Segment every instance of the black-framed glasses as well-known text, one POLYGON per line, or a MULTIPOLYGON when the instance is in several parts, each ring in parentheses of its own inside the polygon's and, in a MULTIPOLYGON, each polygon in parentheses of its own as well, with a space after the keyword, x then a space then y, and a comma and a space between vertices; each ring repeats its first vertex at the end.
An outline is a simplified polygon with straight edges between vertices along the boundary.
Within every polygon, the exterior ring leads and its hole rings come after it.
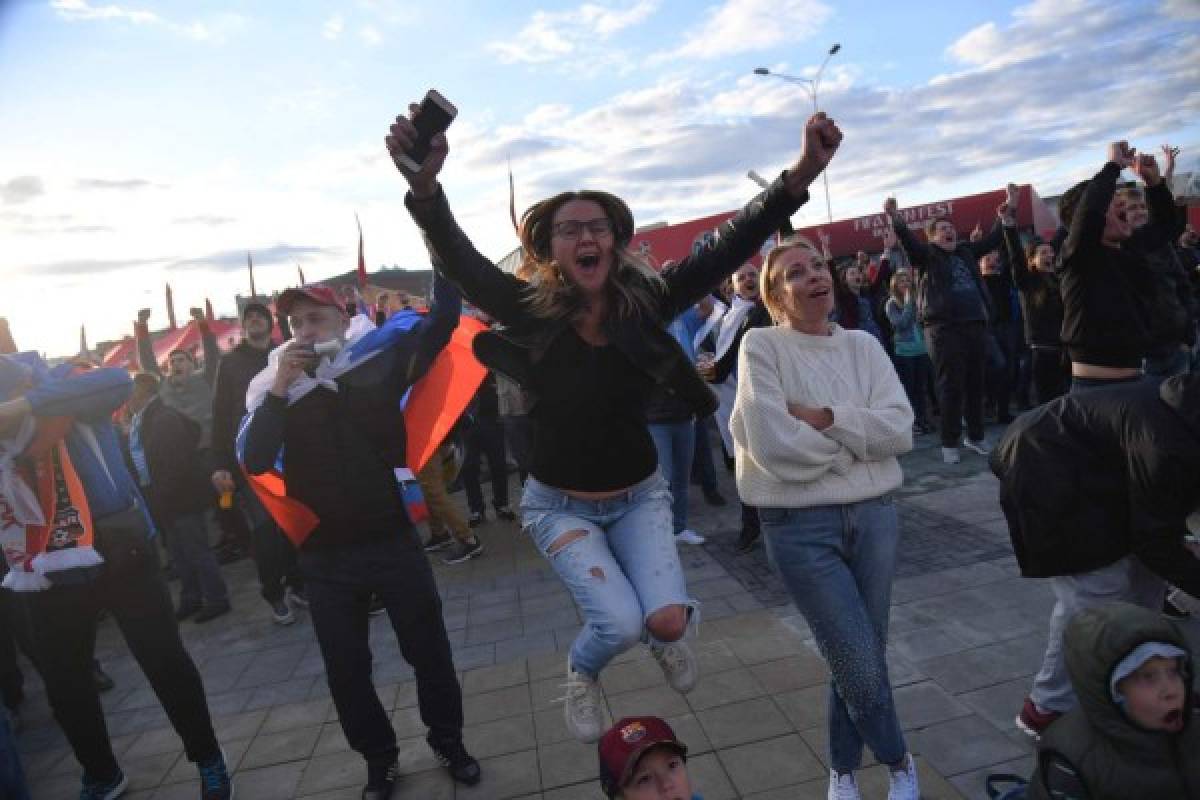
POLYGON ((606 217, 602 217, 584 221, 578 220, 566 220, 556 223, 552 228, 554 235, 567 239, 579 239, 585 227, 594 237, 599 237, 612 234, 613 228, 611 220, 606 217))

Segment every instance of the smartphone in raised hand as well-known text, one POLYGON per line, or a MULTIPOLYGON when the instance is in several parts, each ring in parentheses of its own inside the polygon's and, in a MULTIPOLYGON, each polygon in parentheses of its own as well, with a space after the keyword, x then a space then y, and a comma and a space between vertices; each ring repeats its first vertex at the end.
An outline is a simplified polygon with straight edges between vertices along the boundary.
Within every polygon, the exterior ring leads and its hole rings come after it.
POLYGON ((434 89, 429 89, 412 121, 418 135, 412 147, 396 156, 396 160, 406 168, 414 172, 419 171, 429 154, 432 138, 447 129, 457 115, 457 108, 434 89))

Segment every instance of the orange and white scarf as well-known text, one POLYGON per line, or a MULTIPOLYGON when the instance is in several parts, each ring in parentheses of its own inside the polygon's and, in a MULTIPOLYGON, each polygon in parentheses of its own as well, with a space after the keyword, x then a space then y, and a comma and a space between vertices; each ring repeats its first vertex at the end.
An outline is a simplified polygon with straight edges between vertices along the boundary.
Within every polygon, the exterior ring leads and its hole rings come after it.
POLYGON ((52 586, 48 573, 103 564, 103 559, 94 548, 94 527, 85 491, 68 453, 64 438, 73 423, 70 418, 29 418, 13 438, 0 439, 0 544, 10 571, 0 586, 15 591, 42 591, 52 586))

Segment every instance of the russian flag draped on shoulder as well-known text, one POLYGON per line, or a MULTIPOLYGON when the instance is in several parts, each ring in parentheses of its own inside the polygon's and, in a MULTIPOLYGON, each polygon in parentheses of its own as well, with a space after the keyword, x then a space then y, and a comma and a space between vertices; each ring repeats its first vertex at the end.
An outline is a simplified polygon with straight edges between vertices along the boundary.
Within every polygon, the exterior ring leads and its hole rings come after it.
MULTIPOLYGON (((416 474, 433 455, 466 408, 486 374, 486 368, 475 359, 471 345, 473 338, 486 327, 481 321, 462 316, 448 344, 436 357, 425 374, 410 389, 403 401, 403 416, 406 429, 408 470, 416 474)), ((319 386, 337 391, 336 378, 368 361, 412 332, 424 315, 420 312, 404 311, 394 315, 378 329, 366 315, 355 315, 348 328, 346 346, 331 360, 324 358, 312 376, 303 376, 289 388, 288 405, 293 404, 319 386)), ((299 548, 320 522, 312 510, 297 500, 288 496, 281 449, 273 470, 261 475, 247 475, 249 484, 256 496, 292 542, 299 548)), ((270 353, 267 367, 251 381, 247 391, 247 416, 242 420, 237 439, 238 458, 243 464, 246 430, 254 412, 262 403, 274 380, 280 357, 287 347, 286 343, 270 353)))

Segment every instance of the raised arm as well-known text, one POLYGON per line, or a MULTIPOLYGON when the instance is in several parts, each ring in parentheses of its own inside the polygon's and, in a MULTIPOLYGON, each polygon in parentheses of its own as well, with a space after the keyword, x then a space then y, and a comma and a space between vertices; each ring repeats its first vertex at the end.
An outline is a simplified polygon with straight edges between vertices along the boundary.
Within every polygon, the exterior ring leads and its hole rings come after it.
POLYGON ((1030 272, 1025 254, 1016 227, 1004 226, 1003 231, 1003 239, 1014 281, 1019 290, 1026 290, 1035 287, 1038 279, 1030 272))
POLYGON ((420 337, 406 377, 409 383, 413 383, 423 376, 433 361, 449 342, 461 316, 462 300, 458 289, 447 279, 435 270, 429 313, 414 329, 414 333, 420 337))
POLYGON ((1126 142, 1117 142, 1109 145, 1109 160, 1088 184, 1074 211, 1062 250, 1062 264, 1074 263, 1074 257, 1080 250, 1100 246, 1105 224, 1105 218, 1112 200, 1121 171, 1132 163, 1133 155, 1126 142))
POLYGON ((150 309, 141 309, 134 326, 136 346, 137 364, 140 371, 154 374, 161 378, 163 375, 157 363, 148 329, 148 321, 151 313, 150 309))
POLYGON ((930 262, 930 252, 928 244, 919 240, 911 231, 906 221, 900 216, 897 202, 894 197, 889 197, 885 200, 884 209, 885 217, 889 220, 893 231, 907 255, 910 263, 914 268, 923 271, 930 262))
POLYGON ((1147 224, 1133 234, 1132 239, 1136 245, 1147 251, 1157 250, 1176 242, 1183 230, 1185 222, 1183 215, 1179 213, 1169 186, 1169 180, 1162 175, 1156 160, 1153 155, 1141 154, 1136 158, 1131 166, 1134 172, 1145 184, 1145 195, 1149 219, 1147 224))
POLYGON ((215 335, 209 325, 203 309, 199 308, 191 308, 190 313, 192 320, 196 325, 201 337, 202 351, 204 362, 203 376, 210 387, 215 385, 217 370, 221 356, 221 352, 215 335))
POLYGON ((840 145, 842 134, 835 123, 823 113, 816 113, 805 124, 802 152, 795 163, 737 214, 719 228, 717 242, 660 273, 668 288, 660 312, 664 319, 672 319, 706 295, 727 276, 759 252, 764 242, 777 231, 808 198, 808 187, 825 169, 840 145))
POLYGON ((30 390, 25 396, 33 415, 39 417, 66 416, 85 422, 105 421, 127 401, 132 391, 132 379, 123 368, 102 368, 67 374, 65 369, 61 367, 53 370, 48 378, 30 390))

